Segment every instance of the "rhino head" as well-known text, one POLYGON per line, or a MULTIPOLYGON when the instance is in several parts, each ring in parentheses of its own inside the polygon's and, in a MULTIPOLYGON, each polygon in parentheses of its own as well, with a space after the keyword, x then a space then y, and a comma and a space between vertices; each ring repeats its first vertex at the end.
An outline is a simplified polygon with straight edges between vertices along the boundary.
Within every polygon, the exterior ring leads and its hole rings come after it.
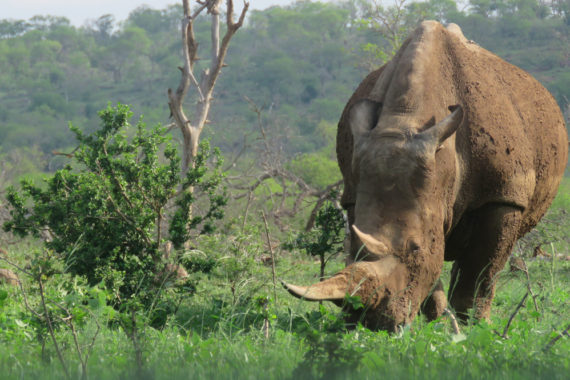
POLYGON ((404 115, 379 117, 381 104, 363 99, 349 109, 349 124, 354 139, 351 186, 355 188, 355 200, 345 205, 352 223, 348 266, 329 279, 310 286, 283 284, 292 295, 311 301, 329 300, 346 309, 348 322, 360 322, 372 329, 395 331, 399 325, 410 323, 418 312, 423 301, 428 297, 440 274, 444 257, 444 229, 446 224, 446 195, 452 189, 455 177, 455 161, 448 158, 453 157, 453 149, 447 149, 447 154, 436 154, 461 124, 464 112, 459 105, 448 108, 453 112, 438 123, 434 119, 419 127, 404 115), (365 308, 354 310, 351 304, 344 302, 347 295, 359 296, 365 308), (447 158, 448 165, 441 164, 439 156, 447 158))

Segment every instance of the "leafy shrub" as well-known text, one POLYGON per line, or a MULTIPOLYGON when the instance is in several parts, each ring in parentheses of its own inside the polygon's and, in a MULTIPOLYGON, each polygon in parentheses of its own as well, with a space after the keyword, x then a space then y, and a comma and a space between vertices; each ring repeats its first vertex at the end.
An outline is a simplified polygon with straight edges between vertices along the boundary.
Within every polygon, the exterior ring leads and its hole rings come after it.
POLYGON ((324 306, 320 305, 319 310, 308 314, 308 321, 312 320, 316 322, 306 324, 302 332, 308 347, 303 359, 293 373, 294 377, 303 379, 307 378, 312 379, 345 378, 357 367, 365 352, 364 346, 346 336, 345 324, 342 316, 329 312, 324 306))
MULTIPOLYGON (((311 230, 300 233, 294 241, 284 245, 288 249, 297 248, 303 250, 309 255, 318 257, 321 265, 320 270, 320 278, 323 279, 325 267, 327 262, 343 250, 345 221, 341 210, 337 209, 332 202, 327 201, 321 209, 317 213, 314 226, 311 230)), ((331 194, 331 198, 335 198, 335 194, 331 194)))
MULTIPOLYGON (((127 309, 156 305, 158 291, 168 283, 179 261, 178 254, 168 256, 160 249, 169 239, 177 250, 196 235, 215 231, 213 221, 221 218, 226 201, 225 192, 220 189, 222 161, 217 150, 212 151, 207 142, 202 144, 192 167, 183 178, 180 173, 180 159, 161 126, 149 129, 139 120, 133 135, 129 130, 132 114, 128 106, 119 104, 114 108, 110 106, 99 113, 102 123, 101 129, 91 134, 85 134, 75 127, 71 127, 77 138, 79 145, 72 155, 74 161, 45 180, 41 187, 27 180, 21 181, 21 189, 8 188, 7 199, 12 208, 10 220, 4 224, 4 229, 21 236, 31 234, 37 237, 46 232, 51 237, 45 244, 65 261, 65 272, 86 277, 90 285, 104 283, 114 296, 113 304, 118 308, 133 302, 127 309), (203 214, 199 214, 192 208, 200 193, 207 195, 203 214), (213 171, 208 168, 208 162, 214 162, 213 171)), ((182 281, 180 290, 187 290, 182 281)))

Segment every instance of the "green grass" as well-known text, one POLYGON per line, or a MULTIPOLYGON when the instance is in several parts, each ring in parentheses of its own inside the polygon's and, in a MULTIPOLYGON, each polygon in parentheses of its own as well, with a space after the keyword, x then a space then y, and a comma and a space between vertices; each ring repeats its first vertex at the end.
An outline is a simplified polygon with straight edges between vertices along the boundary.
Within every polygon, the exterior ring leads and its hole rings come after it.
MULTIPOLYGON (((241 244, 226 238, 206 240, 207 252, 216 252, 220 265, 210 275, 196 274, 197 292, 183 301, 176 314, 162 330, 147 328, 144 335, 145 372, 148 378, 165 379, 277 379, 334 378, 374 379, 378 378, 419 379, 566 379, 570 370, 570 339, 566 335, 548 348, 550 342, 568 326, 570 311, 570 261, 566 260, 568 253, 570 195, 570 181, 566 178, 552 208, 542 224, 515 249, 515 254, 526 259, 533 294, 513 318, 505 340, 500 335, 529 286, 524 272, 510 272, 508 264, 497 280, 497 290, 490 321, 461 325, 461 334, 454 335, 448 317, 429 323, 421 316, 397 334, 370 331, 361 327, 347 332, 340 326, 338 309, 330 304, 307 303, 294 298, 278 285, 274 292, 271 270, 256 259, 264 253, 262 229, 252 229, 251 234, 242 236, 241 244), (549 253, 554 250, 555 255, 543 258, 531 258, 534 245, 539 244, 549 253), (256 304, 255 299, 260 295, 274 298, 265 314, 256 304), (266 313, 271 320, 268 340, 262 330, 266 313)), ((1 379, 63 379, 64 375, 53 345, 49 339, 42 345, 32 316, 25 310, 19 289, 0 285, 0 296, 4 290, 6 298, 0 302, 0 374, 1 379)), ((95 315, 102 328, 95 342, 88 366, 90 379, 138 379, 132 345, 121 329, 110 326, 103 315, 95 315)), ((279 252, 276 270, 278 278, 301 284, 316 282, 320 264, 306 256, 279 252)), ((69 330, 62 328, 56 334, 73 378, 80 378, 80 366, 69 330)), ((77 331, 83 350, 91 341, 97 324, 91 319, 77 331)), ((28 245, 13 248, 10 254, 25 263, 25 253, 32 248, 28 245)), ((341 257, 326 267, 331 274, 343 266, 341 257)), ((35 305, 39 301, 27 282, 23 284, 30 293, 29 302, 35 305)), ((448 282, 450 263, 446 263, 442 277, 448 282)))
MULTIPOLYGON (((538 378, 565 379, 570 370, 570 338, 562 338, 549 349, 545 350, 550 340, 568 324, 570 290, 569 282, 570 262, 562 261, 553 266, 549 261, 536 260, 528 263, 532 287, 539 309, 537 313, 530 298, 514 318, 506 340, 493 331, 501 332, 526 290, 526 276, 522 273, 503 272, 499 280, 491 321, 461 327, 461 335, 454 335, 446 318, 428 324, 422 317, 401 332, 393 335, 361 329, 347 332, 335 327, 336 308, 327 306, 323 318, 317 304, 308 304, 292 298, 281 289, 277 289, 277 302, 271 305, 270 314, 275 315, 270 327, 270 337, 266 340, 262 331, 263 317, 247 300, 247 289, 243 289, 245 298, 236 304, 218 288, 221 283, 203 281, 197 295, 188 299, 175 319, 162 331, 148 328, 145 334, 146 367, 150 375, 158 379, 210 378, 231 379, 265 378, 270 379, 330 377, 343 378, 374 378, 378 377, 436 379, 459 378, 524 379, 538 378)), ((31 378, 61 379, 63 374, 51 342, 46 342, 44 353, 27 321, 21 302, 22 298, 16 289, 8 289, 9 297, 1 310, 0 372, 4 379, 31 378)), ((96 341, 89 363, 90 379, 117 379, 136 378, 134 357, 130 343, 121 330, 107 327, 103 323, 103 329, 96 341)), ((72 372, 79 377, 79 362, 75 356, 69 331, 62 330, 57 334, 72 372)), ((80 332, 82 344, 88 344, 95 329, 94 323, 88 323, 80 332)), ((318 270, 316 263, 304 262, 301 278, 309 277, 318 270)), ((284 259, 277 266, 279 273, 297 265, 295 260, 284 259)), ((271 294, 272 286, 268 285, 263 291, 271 294)))

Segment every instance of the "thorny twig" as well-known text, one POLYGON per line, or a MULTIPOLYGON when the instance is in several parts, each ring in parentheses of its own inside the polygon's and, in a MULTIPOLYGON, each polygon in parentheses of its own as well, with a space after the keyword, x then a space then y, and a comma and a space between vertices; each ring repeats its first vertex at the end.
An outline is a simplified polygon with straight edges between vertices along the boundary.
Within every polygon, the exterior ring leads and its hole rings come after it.
POLYGON ((505 339, 508 339, 507 333, 514 318, 518 312, 524 304, 525 301, 529 294, 529 292, 527 291, 511 315, 506 325, 502 334, 500 334, 495 330, 494 329, 495 334, 496 334, 505 339))

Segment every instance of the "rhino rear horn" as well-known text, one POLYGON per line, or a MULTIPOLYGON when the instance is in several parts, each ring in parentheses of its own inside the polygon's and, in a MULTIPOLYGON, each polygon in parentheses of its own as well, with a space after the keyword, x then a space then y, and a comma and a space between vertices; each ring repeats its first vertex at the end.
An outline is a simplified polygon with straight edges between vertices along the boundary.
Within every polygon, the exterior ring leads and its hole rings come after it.
POLYGON ((365 246, 369 252, 381 256, 388 254, 388 249, 386 245, 372 236, 361 231, 354 224, 352 227, 357 236, 360 240, 365 246))
POLYGON ((358 137, 368 132, 374 128, 378 121, 382 105, 381 103, 366 99, 361 99, 352 106, 349 113, 349 123, 353 136, 358 137))
POLYGON ((426 141, 436 148, 438 147, 458 129, 462 122, 464 113, 461 105, 454 105, 449 107, 449 110, 453 112, 435 125, 420 134, 426 141))

